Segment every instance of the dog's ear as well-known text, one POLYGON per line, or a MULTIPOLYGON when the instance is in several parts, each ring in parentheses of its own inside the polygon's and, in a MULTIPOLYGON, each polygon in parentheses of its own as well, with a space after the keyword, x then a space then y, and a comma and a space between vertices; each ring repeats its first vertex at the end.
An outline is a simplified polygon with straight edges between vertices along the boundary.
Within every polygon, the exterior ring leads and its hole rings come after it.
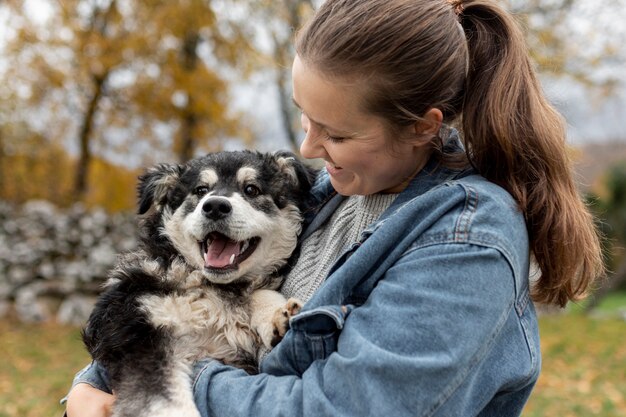
POLYGON ((174 188, 176 183, 184 171, 184 165, 172 164, 159 164, 149 169, 139 177, 138 190, 138 214, 145 214, 154 205, 158 209, 166 203, 169 191, 174 188))
POLYGON ((287 151, 278 151, 273 154, 273 157, 277 163, 281 171, 286 174, 291 178, 294 185, 304 192, 308 192, 316 178, 318 172, 319 171, 307 165, 298 159, 295 154, 287 151))

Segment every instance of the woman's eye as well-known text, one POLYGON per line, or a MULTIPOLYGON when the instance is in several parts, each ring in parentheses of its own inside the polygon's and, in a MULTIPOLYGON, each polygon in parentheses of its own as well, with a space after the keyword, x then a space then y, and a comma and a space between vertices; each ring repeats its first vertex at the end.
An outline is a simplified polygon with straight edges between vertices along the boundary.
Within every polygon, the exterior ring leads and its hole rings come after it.
POLYGON ((198 196, 202 196, 208 193, 209 192, 209 188, 205 186, 199 186, 195 188, 194 193, 195 194, 198 196))
POLYGON ((251 197, 255 197, 259 195, 260 193, 260 189, 254 185, 248 185, 244 187, 244 192, 247 196, 251 197))
POLYGON ((342 142, 347 138, 343 137, 339 137, 326 134, 326 139, 331 142, 334 143, 340 143, 342 142))

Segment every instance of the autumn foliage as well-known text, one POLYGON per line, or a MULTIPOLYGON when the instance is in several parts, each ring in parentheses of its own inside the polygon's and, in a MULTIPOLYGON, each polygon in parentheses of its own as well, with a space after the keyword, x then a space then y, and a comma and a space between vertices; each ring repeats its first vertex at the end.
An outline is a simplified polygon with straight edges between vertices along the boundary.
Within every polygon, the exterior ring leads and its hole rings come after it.
MULTIPOLYGON (((18 153, 4 156, 0 168, 0 199, 20 204, 33 199, 45 199, 60 207, 68 206, 81 200, 76 199, 73 192, 73 170, 76 165, 76 159, 69 156, 66 151, 58 147, 44 144, 27 153, 18 153)), ((132 170, 122 166, 115 165, 103 159, 95 157, 89 167, 90 185, 81 201, 89 207, 102 207, 111 212, 130 210, 134 210, 136 203, 136 178, 140 170, 132 170)))
MULTIPOLYGON (((32 148, 11 158, 3 149, 2 165, 12 173, 13 169, 31 172, 30 182, 35 182, 33 171, 56 178, 54 189, 40 192, 47 198, 51 194, 88 201, 101 201, 104 197, 94 195, 95 190, 109 189, 108 194, 119 185, 97 183, 97 176, 114 170, 103 158, 127 166, 128 154, 140 157, 139 165, 155 162, 156 156, 183 161, 202 151, 220 150, 228 138, 237 137, 245 143, 247 131, 239 116, 230 107, 229 83, 244 76, 252 57, 248 27, 238 18, 229 19, 227 13, 218 20, 213 2, 201 0, 178 2, 151 0, 132 2, 120 0, 102 1, 68 0, 61 2, 40 2, 45 8, 39 12, 30 2, 8 1, 3 6, 11 21, 6 51, 12 63, 1 76, 8 81, 0 87, 3 134, 2 148, 11 147, 25 136, 32 148), (36 157, 50 157, 50 162, 41 161, 36 168, 28 163, 36 157), (69 149, 74 156, 59 155, 62 149, 69 149)), ((15 185, 3 193, 8 197, 20 194, 15 185)), ((122 201, 111 204, 117 208, 128 204, 122 201)), ((22 199, 39 193, 21 193, 22 199)), ((102 177, 108 182, 116 177, 102 177)), ((8 186, 8 176, 3 182, 8 186)))
MULTIPOLYGON (((220 150, 234 141, 239 147, 253 147, 255 138, 266 126, 251 126, 248 117, 236 110, 233 88, 249 80, 252 74, 260 74, 275 88, 275 98, 250 96, 248 106, 253 109, 275 99, 278 110, 275 115, 289 144, 296 150, 299 127, 297 110, 291 103, 290 78, 294 33, 321 0, 27 0, 0 0, 0 198, 20 203, 30 198, 45 198, 62 205, 75 201, 104 205, 113 211, 133 207, 135 176, 141 168, 159 162, 184 161, 200 153, 220 150)), ((537 66, 559 75, 567 74, 581 80, 585 69, 603 62, 597 55, 580 57, 565 25, 578 0, 533 0, 526 2, 505 2, 523 23, 537 66)), ((609 59, 613 56, 615 40, 597 51, 609 59)))

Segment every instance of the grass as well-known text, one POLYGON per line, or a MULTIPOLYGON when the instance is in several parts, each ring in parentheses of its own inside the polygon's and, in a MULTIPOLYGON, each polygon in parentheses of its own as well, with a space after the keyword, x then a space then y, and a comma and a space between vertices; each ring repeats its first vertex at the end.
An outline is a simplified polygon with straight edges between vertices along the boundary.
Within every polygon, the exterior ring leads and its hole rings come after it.
MULTIPOLYGON (((626 317, 626 291, 615 291, 615 292, 608 294, 594 310, 592 314, 597 317, 626 317)), ((568 307, 570 313, 581 314, 583 313, 588 300, 586 300, 579 304, 574 304, 570 303, 568 307)))
POLYGON ((556 416, 563 417, 622 417, 626 416, 626 323, 624 319, 626 312, 626 290, 609 294, 591 315, 583 315, 583 306, 571 305, 568 314, 555 316, 543 316, 540 320, 541 347, 543 359, 542 373, 523 414, 524 417, 556 416))
POLYGON ((66 393, 71 383, 74 373, 88 363, 89 357, 83 348, 78 329, 70 327, 49 324, 41 325, 29 325, 0 321, 0 417, 27 417, 62 416, 63 408, 58 402, 66 393))
MULTIPOLYGON (((556 316, 545 316, 540 319, 543 369, 539 380, 522 417, 626 417, 626 321, 618 319, 616 312, 626 307, 626 292, 609 297, 599 310, 604 314, 587 316, 582 314, 575 308, 568 314, 556 316)), ((0 320, 0 417, 37 417, 61 415, 64 409, 58 402, 66 393, 74 373, 87 363, 89 359, 82 346, 77 328, 49 324, 29 325, 0 320)))
POLYGON ((609 314, 616 313, 626 314, 626 291, 619 292, 615 292, 608 295, 607 296, 598 307, 596 310, 597 312, 602 313, 609 314))
POLYGON ((626 321, 615 318, 596 318, 574 313, 561 316, 542 317, 540 321, 541 345, 543 360, 542 373, 523 414, 524 417, 554 416, 565 417, 587 417, 591 416, 612 417, 626 417, 626 321))

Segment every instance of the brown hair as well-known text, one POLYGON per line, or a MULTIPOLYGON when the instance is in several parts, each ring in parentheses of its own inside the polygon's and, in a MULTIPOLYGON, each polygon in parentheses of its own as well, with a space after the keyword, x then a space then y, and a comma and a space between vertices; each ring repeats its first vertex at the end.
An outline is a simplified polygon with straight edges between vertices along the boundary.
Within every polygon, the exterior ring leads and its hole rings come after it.
POLYGON ((296 50, 301 59, 313 68, 330 77, 359 77, 369 84, 363 103, 365 110, 386 119, 391 126, 406 126, 416 122, 431 108, 441 109, 445 123, 459 122, 469 162, 487 179, 505 188, 516 200, 525 216, 532 251, 542 273, 533 290, 535 301, 565 305, 567 301, 583 298, 593 280, 604 272, 599 239, 592 217, 583 203, 574 183, 565 140, 564 121, 546 100, 530 62, 523 35, 514 19, 492 0, 449 1, 445 0, 327 0, 299 33, 296 42, 296 50))

